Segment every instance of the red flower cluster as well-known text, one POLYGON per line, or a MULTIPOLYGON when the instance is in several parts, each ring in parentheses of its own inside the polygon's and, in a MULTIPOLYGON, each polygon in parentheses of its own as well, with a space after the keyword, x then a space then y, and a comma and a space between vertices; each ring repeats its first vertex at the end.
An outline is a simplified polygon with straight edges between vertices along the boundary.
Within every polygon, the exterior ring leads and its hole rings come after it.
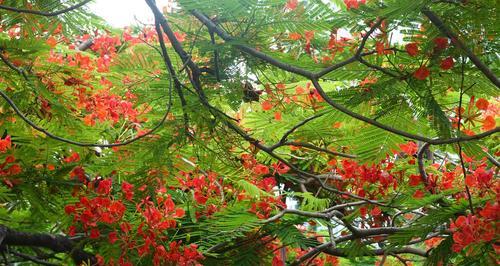
POLYGON ((452 247, 454 252, 460 252, 465 249, 467 254, 471 256, 469 246, 484 243, 495 242, 500 234, 500 230, 498 226, 498 220, 500 217, 500 207, 497 202, 493 205, 487 203, 483 210, 479 212, 479 215, 474 215, 470 214, 467 216, 460 216, 450 224, 450 228, 453 232, 453 237, 454 243, 452 247))
MULTIPOLYGON (((7 156, 2 164, 0 164, 0 176, 6 177, 16 175, 21 173, 22 169, 19 164, 15 163, 16 159, 13 155, 7 156)), ((11 136, 9 134, 4 138, 0 138, 0 153, 5 153, 12 148, 11 136)), ((22 182, 18 179, 4 178, 3 181, 5 185, 11 188, 22 182)))
POLYGON ((350 185, 353 192, 362 197, 374 198, 386 195, 390 187, 397 188, 397 179, 389 172, 392 167, 392 163, 388 163, 385 167, 381 164, 369 166, 365 164, 360 166, 357 162, 350 160, 342 160, 342 169, 338 169, 338 173, 342 176, 343 180, 350 185))
MULTIPOLYGON (((137 228, 133 231, 133 226, 122 219, 127 209, 122 200, 132 201, 134 197, 134 186, 124 181, 121 186, 122 197, 118 198, 113 195, 112 179, 97 179, 99 180, 87 183, 87 190, 83 191, 86 195, 79 197, 79 201, 74 204, 70 204, 65 207, 65 212, 73 217, 73 224, 69 229, 69 235, 74 235, 77 231, 77 225, 80 224, 84 232, 92 239, 99 239, 105 230, 111 229, 107 234, 107 241, 111 244, 119 244, 122 249, 122 253, 118 260, 110 259, 106 262, 101 256, 97 256, 100 265, 133 265, 126 259, 138 256, 130 254, 135 251, 140 257, 148 255, 153 256, 153 266, 164 265, 174 262, 178 265, 199 265, 198 261, 204 258, 198 250, 196 245, 183 246, 181 241, 173 241, 165 245, 168 238, 167 230, 177 226, 176 219, 184 217, 185 213, 184 209, 177 207, 170 196, 156 196, 154 202, 149 195, 136 204, 135 210, 132 210, 131 215, 137 215, 137 228), (87 195, 95 195, 90 197, 87 195)), ((159 182, 160 188, 156 191, 160 193, 165 190, 159 182)))
MULTIPOLYGON (((210 197, 224 193, 220 189, 218 185, 216 184, 217 180, 217 176, 214 172, 209 172, 208 175, 201 174, 196 177, 191 173, 180 171, 180 177, 176 177, 180 184, 180 188, 184 190, 192 190, 194 193, 194 198, 197 203, 201 205, 204 205, 210 197)), ((222 182, 218 183, 222 185, 222 182)))
POLYGON ((99 180, 96 190, 99 196, 90 199, 85 196, 81 196, 76 204, 70 204, 65 207, 66 214, 73 216, 73 221, 81 223, 84 230, 94 229, 93 233, 89 236, 98 236, 98 228, 97 230, 98 223, 111 224, 115 223, 121 220, 124 214, 126 209, 121 200, 116 200, 109 195, 111 191, 111 180, 109 179, 99 180))
POLYGON ((12 136, 8 135, 4 138, 0 138, 0 153, 4 153, 9 149, 12 147, 11 138, 11 137, 12 136))
MULTIPOLYGON (((21 173, 22 169, 20 165, 14 162, 16 161, 16 160, 14 156, 10 155, 11 156, 7 156, 2 164, 0 164, 0 176, 2 176, 7 177, 16 175, 20 173, 21 173)), ((10 188, 11 188, 18 184, 22 182, 20 179, 4 178, 3 180, 4 184, 10 188)))
POLYGON ((494 173, 493 169, 487 170, 486 170, 484 166, 480 166, 474 170, 472 174, 466 176, 466 181, 465 179, 466 184, 470 187, 473 187, 485 190, 492 188, 494 188, 495 181, 493 178, 494 173))
POLYGON ((78 99, 77 107, 84 108, 89 114, 85 116, 84 121, 87 125, 91 126, 95 125, 96 120, 100 122, 110 121, 114 124, 118 122, 121 118, 133 122, 139 122, 137 118, 139 111, 133 107, 133 102, 111 93, 109 90, 101 90, 91 95, 87 95, 86 90, 81 87, 76 95, 78 99))

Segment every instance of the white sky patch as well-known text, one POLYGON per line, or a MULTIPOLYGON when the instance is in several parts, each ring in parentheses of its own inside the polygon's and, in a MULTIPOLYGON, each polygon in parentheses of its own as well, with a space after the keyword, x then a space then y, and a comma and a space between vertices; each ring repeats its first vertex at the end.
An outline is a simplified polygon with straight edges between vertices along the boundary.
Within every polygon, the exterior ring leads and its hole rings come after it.
MULTIPOLYGON (((152 12, 144 0, 94 0, 89 6, 91 11, 105 20, 113 27, 120 28, 131 25, 137 24, 138 22, 152 24, 154 18, 152 12)), ((156 2, 161 11, 162 7, 166 6, 169 0, 157 0, 156 2)))

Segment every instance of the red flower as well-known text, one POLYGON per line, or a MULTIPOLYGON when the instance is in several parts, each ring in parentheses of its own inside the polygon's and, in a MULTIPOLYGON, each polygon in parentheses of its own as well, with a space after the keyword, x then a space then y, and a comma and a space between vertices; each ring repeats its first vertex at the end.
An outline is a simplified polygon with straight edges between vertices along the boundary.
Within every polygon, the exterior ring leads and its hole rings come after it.
POLYGON ((262 164, 258 164, 253 168, 253 172, 258 175, 262 175, 269 174, 269 168, 266 166, 262 164))
POLYGON ((117 233, 114 231, 108 234, 109 243, 113 244, 118 240, 117 233))
POLYGON ((292 10, 296 9, 296 8, 298 4, 298 0, 288 0, 285 6, 285 8, 290 9, 288 10, 292 10))
POLYGON ((70 156, 66 157, 63 161, 66 163, 71 163, 78 162, 80 159, 79 154, 77 152, 73 152, 70 156))
POLYGON ((296 41, 302 38, 301 34, 294 32, 290 33, 289 34, 289 38, 292 40, 296 41))
POLYGON ((1 153, 5 153, 7 150, 11 148, 11 137, 12 136, 8 135, 3 139, 0 138, 0 151, 1 153))
POLYGON ((486 99, 482 98, 479 98, 476 102, 475 104, 478 109, 483 110, 487 110, 489 105, 489 103, 486 99))
POLYGON ((406 51, 409 55, 413 57, 417 55, 419 53, 419 49, 417 43, 410 43, 405 46, 406 51))
POLYGON ((361 3, 363 4, 367 1, 365 0, 344 0, 344 2, 347 8, 347 10, 351 9, 351 8, 355 9, 359 8, 359 4, 361 3))
POLYGON ((401 150, 402 151, 407 154, 409 155, 413 155, 417 153, 418 147, 416 143, 411 141, 407 142, 409 143, 404 144, 400 144, 399 146, 401 150))
POLYGON ((410 175, 410 180, 409 185, 412 186, 416 186, 420 184, 421 182, 421 176, 419 175, 410 175))
POLYGON ((275 112, 274 115, 274 119, 277 121, 281 121, 282 118, 281 113, 282 112, 275 112))
POLYGON ((261 105, 263 110, 265 111, 270 110, 271 110, 273 106, 272 103, 268 101, 264 101, 261 105))
POLYGON ((100 237, 100 231, 96 228, 94 228, 90 230, 90 235, 88 236, 92 239, 95 239, 100 237))
POLYGON ((208 199, 208 197, 204 196, 201 192, 197 191, 195 191, 194 194, 194 198, 197 203, 201 204, 205 204, 208 199))
POLYGON ((441 50, 443 50, 447 48, 448 44, 448 38, 442 37, 438 37, 434 39, 434 42, 437 48, 441 50))
POLYGON ((272 165, 275 170, 275 172, 280 173, 278 174, 283 174, 287 173, 290 169, 290 167, 289 167, 283 163, 281 162, 280 162, 276 164, 272 164, 272 165))
POLYGON ((453 239, 454 243, 452 247, 454 252, 460 252, 465 248, 472 244, 478 244, 482 242, 488 242, 492 240, 495 236, 495 230, 491 222, 487 220, 483 219, 471 214, 467 216, 459 216, 455 221, 450 224, 450 228, 453 232, 453 239))
POLYGON ((74 236, 76 233, 76 227, 74 226, 69 226, 68 231, 68 235, 70 236, 74 236))
POLYGON ((486 117, 483 121, 482 129, 485 130, 485 131, 494 129, 496 126, 496 121, 493 116, 489 115, 491 116, 486 116, 486 117))
POLYGON ((413 195, 413 196, 415 199, 419 199, 423 197, 425 194, 425 193, 420 190, 417 190, 413 195))
POLYGON ((452 56, 448 57, 441 61, 440 65, 441 69, 446 70, 451 69, 454 65, 454 61, 452 57, 450 57, 452 56))
POLYGON ((185 210, 181 208, 177 208, 175 211, 175 216, 173 217, 177 218, 181 218, 184 217, 185 213, 185 210))
POLYGON ((54 48, 57 44, 58 41, 52 36, 50 36, 46 41, 47 44, 52 48, 54 48))
POLYGON ((376 206, 376 207, 372 209, 370 213, 371 215, 376 217, 380 216, 382 212, 378 206, 376 206))
POLYGON ((413 76, 417 79, 420 80, 424 80, 430 75, 430 71, 427 67, 423 66, 420 67, 420 68, 415 71, 413 76))
POLYGON ((100 180, 99 185, 98 183, 97 193, 104 194, 109 194, 111 190, 112 183, 111 179, 103 179, 105 180, 100 180))
POLYGON ((65 207, 65 213, 69 215, 70 214, 74 213, 76 210, 76 206, 72 205, 68 205, 66 206, 65 207))
POLYGON ((131 200, 132 199, 134 194, 133 190, 134 186, 131 184, 125 181, 123 182, 122 183, 122 191, 124 196, 127 200, 131 200))

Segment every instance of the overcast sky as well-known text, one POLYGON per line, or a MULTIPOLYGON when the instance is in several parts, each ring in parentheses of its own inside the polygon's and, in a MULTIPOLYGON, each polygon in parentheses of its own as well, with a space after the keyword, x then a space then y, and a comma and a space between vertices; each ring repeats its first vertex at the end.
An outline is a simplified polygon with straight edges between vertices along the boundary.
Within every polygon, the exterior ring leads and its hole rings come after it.
MULTIPOLYGON (((136 23, 136 17, 140 22, 153 23, 153 15, 144 0, 96 0, 90 4, 90 9, 98 15, 104 18, 111 26, 118 27, 122 27, 136 23)), ((160 9, 165 6, 168 0, 156 0, 157 4, 160 9)))

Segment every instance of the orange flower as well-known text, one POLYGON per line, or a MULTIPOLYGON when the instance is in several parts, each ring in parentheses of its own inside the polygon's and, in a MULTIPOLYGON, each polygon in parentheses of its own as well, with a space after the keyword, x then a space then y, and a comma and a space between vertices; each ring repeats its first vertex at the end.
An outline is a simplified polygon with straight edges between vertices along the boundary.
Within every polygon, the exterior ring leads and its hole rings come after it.
POLYGON ((46 41, 47 44, 52 48, 54 48, 57 44, 57 40, 52 36, 50 36, 46 41))
POLYGON ((290 33, 289 32, 289 37, 290 39, 295 41, 301 39, 302 37, 302 35, 298 33, 294 32, 290 33))
POLYGON ((496 122, 493 116, 487 116, 482 123, 483 123, 482 129, 488 131, 486 130, 491 130, 495 128, 496 126, 496 122))
POLYGON ((274 119, 277 121, 281 121, 282 118, 281 113, 282 112, 275 112, 274 115, 274 119))
POLYGON ((475 104, 478 109, 483 110, 487 110, 489 105, 489 103, 486 99, 482 98, 480 98, 480 100, 479 98, 475 104))
POLYGON ((263 110, 265 111, 270 110, 271 110, 273 106, 272 103, 268 101, 264 101, 261 105, 263 110))

